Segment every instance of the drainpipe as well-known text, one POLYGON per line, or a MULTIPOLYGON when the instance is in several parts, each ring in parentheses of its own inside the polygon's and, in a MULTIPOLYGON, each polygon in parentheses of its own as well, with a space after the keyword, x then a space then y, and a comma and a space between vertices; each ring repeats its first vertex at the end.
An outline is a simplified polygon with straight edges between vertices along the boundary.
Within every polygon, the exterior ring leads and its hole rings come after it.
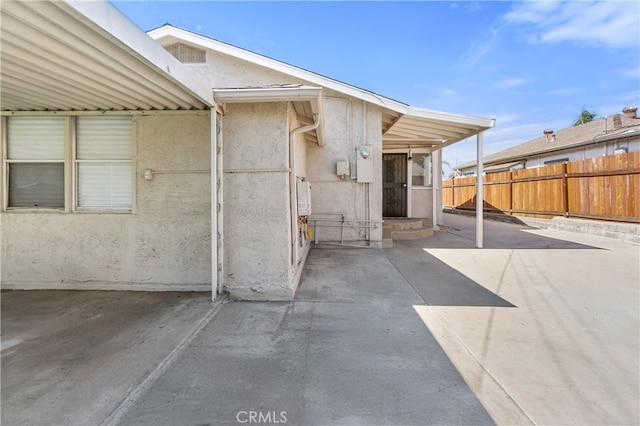
POLYGON ((289 180, 290 186, 290 199, 291 221, 291 243, 292 247, 291 256, 291 265, 293 265, 297 262, 298 254, 297 244, 298 232, 297 228, 298 220, 297 200, 296 187, 297 189, 296 180, 295 149, 295 136, 299 134, 311 131, 317 129, 321 122, 321 113, 319 112, 314 115, 314 121, 312 124, 299 127, 290 131, 289 140, 289 162, 290 176, 289 180))

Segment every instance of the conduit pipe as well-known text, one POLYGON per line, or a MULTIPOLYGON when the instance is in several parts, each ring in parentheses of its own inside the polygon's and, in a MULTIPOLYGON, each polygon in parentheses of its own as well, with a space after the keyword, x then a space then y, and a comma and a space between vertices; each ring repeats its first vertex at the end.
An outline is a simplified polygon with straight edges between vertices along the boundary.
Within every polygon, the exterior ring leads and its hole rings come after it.
MULTIPOLYGON (((290 264, 294 265, 298 257, 298 246, 297 242, 298 236, 297 228, 298 224, 297 195, 296 191, 297 187, 296 183, 295 142, 295 137, 299 134, 308 132, 317 129, 320 125, 322 120, 320 109, 318 112, 313 114, 314 120, 312 124, 299 127, 291 130, 289 136, 289 167, 290 173, 289 177, 290 191, 291 231, 291 255, 290 264)), ((319 145, 322 146, 319 139, 319 145)))

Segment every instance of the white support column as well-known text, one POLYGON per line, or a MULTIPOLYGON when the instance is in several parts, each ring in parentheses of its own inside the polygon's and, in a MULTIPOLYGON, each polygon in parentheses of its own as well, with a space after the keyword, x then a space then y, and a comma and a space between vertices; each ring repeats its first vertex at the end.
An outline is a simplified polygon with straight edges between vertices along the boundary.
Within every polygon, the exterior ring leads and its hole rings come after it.
POLYGON ((217 252, 217 293, 222 295, 224 288, 224 261, 225 257, 224 252, 224 198, 224 169, 223 165, 224 151, 224 146, 223 129, 224 123, 222 119, 223 114, 217 111, 216 126, 216 150, 217 164, 216 171, 217 177, 215 182, 217 183, 217 194, 216 198, 217 204, 216 208, 217 212, 216 230, 217 252))
POLYGON ((431 157, 432 165, 431 169, 432 175, 431 177, 432 181, 432 226, 434 231, 439 231, 439 226, 437 225, 438 211, 439 204, 438 201, 442 197, 438 197, 438 188, 440 187, 439 182, 440 182, 439 178, 442 172, 441 151, 437 150, 431 153, 431 157))
POLYGON ((482 132, 477 135, 477 168, 476 191, 476 248, 483 248, 483 203, 484 198, 483 191, 483 148, 483 135, 482 132))
POLYGON ((211 298, 214 302, 217 296, 218 262, 218 250, 217 231, 218 227, 217 220, 218 209, 217 188, 217 179, 218 175, 217 170, 217 113, 215 108, 210 108, 210 165, 211 171, 210 175, 211 183, 211 268, 211 298))

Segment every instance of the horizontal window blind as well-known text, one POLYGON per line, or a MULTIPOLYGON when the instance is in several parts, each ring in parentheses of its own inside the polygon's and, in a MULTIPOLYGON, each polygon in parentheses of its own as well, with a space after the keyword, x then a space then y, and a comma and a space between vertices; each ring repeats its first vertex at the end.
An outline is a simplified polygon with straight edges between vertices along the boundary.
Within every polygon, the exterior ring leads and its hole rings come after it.
POLYGON ((83 116, 76 119, 77 206, 88 208, 130 208, 132 204, 132 147, 131 116, 83 116))
POLYGON ((8 118, 7 126, 8 130, 8 158, 11 160, 64 160, 65 150, 65 122, 64 117, 39 117, 17 116, 8 118))
POLYGON ((77 207, 102 208, 130 208, 132 204, 132 166, 130 162, 116 163, 78 163, 77 176, 78 194, 77 207))
POLYGON ((64 163, 9 163, 9 207, 64 207, 64 163))
POLYGON ((131 128, 131 116, 84 116, 77 118, 77 145, 76 158, 79 160, 124 160, 131 159, 131 141, 132 137, 131 128))

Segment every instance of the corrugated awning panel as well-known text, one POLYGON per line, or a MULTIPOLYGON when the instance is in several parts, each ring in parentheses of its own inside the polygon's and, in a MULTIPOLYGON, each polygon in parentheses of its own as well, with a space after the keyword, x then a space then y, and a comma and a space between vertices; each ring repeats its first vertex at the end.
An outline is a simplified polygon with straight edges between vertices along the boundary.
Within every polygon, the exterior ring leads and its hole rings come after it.
POLYGON ((37 110, 183 110, 208 108, 198 96, 175 83, 164 70, 159 69, 119 40, 63 2, 29 2, 1 1, 2 23, 0 35, 2 41, 0 74, 2 95, 0 109, 5 110, 37 110))

